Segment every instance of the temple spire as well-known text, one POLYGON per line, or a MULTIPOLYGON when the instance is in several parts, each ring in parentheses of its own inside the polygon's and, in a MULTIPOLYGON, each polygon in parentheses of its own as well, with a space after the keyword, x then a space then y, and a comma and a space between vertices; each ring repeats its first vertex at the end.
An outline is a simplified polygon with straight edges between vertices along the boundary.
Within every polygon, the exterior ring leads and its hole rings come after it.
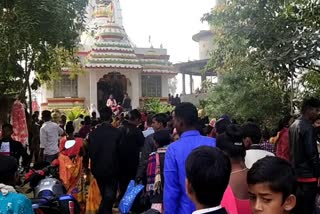
POLYGON ((117 25, 122 27, 122 14, 119 0, 95 0, 94 4, 94 11, 92 14, 92 18, 95 19, 96 23, 100 26, 101 26, 107 23, 113 23, 117 25))

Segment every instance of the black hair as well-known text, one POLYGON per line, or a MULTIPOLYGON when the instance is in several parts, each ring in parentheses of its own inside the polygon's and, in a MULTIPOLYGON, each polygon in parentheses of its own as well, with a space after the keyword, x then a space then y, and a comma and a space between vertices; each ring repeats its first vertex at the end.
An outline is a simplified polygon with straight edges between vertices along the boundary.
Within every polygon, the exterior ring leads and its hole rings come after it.
POLYGON ((152 114, 148 114, 147 119, 147 125, 149 126, 153 125, 152 124, 153 115, 152 114))
POLYGON ((160 147, 162 147, 170 144, 171 140, 171 136, 169 131, 167 130, 162 130, 155 132, 153 136, 154 140, 158 145, 160 147))
POLYGON ((70 120, 68 123, 67 121, 66 128, 66 132, 69 136, 69 134, 73 134, 75 130, 73 124, 72 120, 71 122, 70 120))
POLYGON ((98 114, 94 111, 91 113, 92 117, 94 117, 98 114))
POLYGON ((52 117, 51 116, 51 112, 47 110, 43 110, 45 111, 42 111, 42 119, 45 121, 50 121, 52 117))
POLYGON ((162 123, 163 127, 166 127, 167 125, 168 120, 168 116, 164 113, 160 113, 155 115, 154 114, 153 119, 155 119, 157 122, 162 123))
POLYGON ((84 119, 84 124, 86 125, 90 125, 91 124, 91 120, 90 116, 85 116, 84 119))
POLYGON ((102 122, 111 121, 112 115, 112 111, 110 107, 106 107, 106 106, 102 108, 101 108, 99 112, 100 114, 100 119, 102 122))
POLYGON ((13 130, 13 126, 11 124, 7 123, 2 125, 2 130, 7 129, 7 130, 11 130, 12 131, 13 130))
POLYGON ((33 115, 32 113, 32 120, 34 120, 38 119, 38 115, 34 113, 33 115))
POLYGON ((282 130, 284 128, 289 126, 290 121, 292 118, 293 117, 289 114, 285 116, 281 119, 280 120, 278 124, 277 131, 277 132, 282 130))
POLYGON ((214 207, 220 205, 222 199, 226 188, 228 186, 231 170, 231 164, 229 158, 221 151, 219 149, 208 146, 201 146, 192 151, 188 157, 186 161, 186 176, 191 185, 196 197, 197 201, 201 204, 210 207, 214 207))
POLYGON ((262 135, 260 127, 255 123, 249 122, 247 122, 242 126, 244 138, 248 138, 247 137, 251 138, 253 144, 259 144, 261 140, 262 135))
POLYGON ((217 122, 216 120, 215 127, 216 131, 218 134, 222 134, 226 131, 227 127, 231 124, 231 121, 228 119, 223 118, 219 119, 217 122))
POLYGON ((274 192, 282 193, 283 203, 284 203, 288 196, 296 194, 297 185, 296 178, 294 171, 290 163, 283 159, 276 157, 268 156, 264 158, 257 161, 251 168, 248 172, 247 177, 247 181, 248 185, 262 184, 264 183, 268 184, 270 189, 274 192))
POLYGON ((192 103, 184 102, 179 104, 175 107, 174 114, 175 112, 175 117, 180 119, 184 121, 185 125, 189 127, 196 126, 196 124, 198 120, 198 114, 197 109, 192 103))
POLYGON ((225 133, 217 136, 216 141, 217 147, 227 154, 231 159, 239 160, 243 162, 246 154, 246 151, 245 146, 243 142, 243 132, 240 126, 232 124, 228 126, 225 133))
POLYGON ((79 118, 83 119, 84 115, 82 113, 81 115, 80 113, 79 118))
POLYGON ((141 119, 141 113, 136 109, 132 110, 129 112, 129 120, 133 121, 137 119, 141 119))
POLYGON ((320 100, 314 97, 309 97, 311 98, 306 98, 303 100, 301 109, 301 113, 305 113, 309 108, 319 108, 320 106, 320 100))

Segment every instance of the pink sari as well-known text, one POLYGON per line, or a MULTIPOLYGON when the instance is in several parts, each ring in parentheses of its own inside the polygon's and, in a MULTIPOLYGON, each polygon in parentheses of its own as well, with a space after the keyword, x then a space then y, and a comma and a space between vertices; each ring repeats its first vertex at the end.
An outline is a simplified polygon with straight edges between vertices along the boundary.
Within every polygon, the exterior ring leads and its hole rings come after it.
POLYGON ((252 213, 249 199, 246 199, 244 200, 236 198, 232 190, 230 185, 229 184, 225 192, 222 200, 221 205, 223 207, 227 210, 228 213, 235 214, 250 214, 252 213))

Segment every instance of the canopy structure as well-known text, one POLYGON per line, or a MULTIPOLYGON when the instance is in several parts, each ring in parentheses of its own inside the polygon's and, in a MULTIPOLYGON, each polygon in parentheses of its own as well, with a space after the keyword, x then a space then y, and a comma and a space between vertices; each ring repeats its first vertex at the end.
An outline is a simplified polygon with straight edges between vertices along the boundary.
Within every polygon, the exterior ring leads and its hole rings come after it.
POLYGON ((202 82, 206 80, 206 78, 211 76, 215 76, 218 74, 212 70, 206 70, 206 68, 205 68, 209 60, 207 59, 201 59, 203 60, 198 60, 180 63, 178 63, 174 65, 176 69, 177 72, 182 74, 182 93, 185 94, 186 94, 186 85, 185 80, 186 75, 189 75, 190 77, 190 90, 192 94, 193 88, 193 76, 201 76, 201 80, 202 82))

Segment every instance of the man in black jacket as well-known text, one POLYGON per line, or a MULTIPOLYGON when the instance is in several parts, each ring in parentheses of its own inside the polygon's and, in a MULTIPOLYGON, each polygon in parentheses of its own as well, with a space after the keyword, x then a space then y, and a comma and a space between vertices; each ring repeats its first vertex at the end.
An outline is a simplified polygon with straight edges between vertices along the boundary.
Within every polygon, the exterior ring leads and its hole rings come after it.
POLYGON ((29 162, 30 164, 30 159, 28 154, 27 154, 26 150, 23 146, 21 142, 16 141, 12 139, 13 129, 12 125, 10 124, 4 124, 2 127, 2 140, 0 140, 0 155, 9 156, 10 156, 14 157, 17 161, 18 164, 21 157, 22 157, 24 167, 28 167, 29 162))
POLYGON ((120 192, 119 199, 121 199, 125 192, 130 181, 135 179, 135 177, 139 163, 140 150, 143 145, 144 141, 144 137, 141 130, 137 128, 141 121, 141 113, 135 109, 129 112, 129 120, 123 122, 123 126, 120 130, 122 134, 122 138, 119 150, 120 155, 119 159, 120 163, 120 169, 119 186, 120 192))
POLYGON ((316 119, 320 111, 320 101, 315 98, 304 99, 301 111, 302 115, 290 126, 289 133, 290 159, 293 166, 297 176, 298 180, 297 202, 296 213, 312 214, 314 210, 318 179, 320 175, 320 167, 319 156, 317 148, 316 135, 314 128, 312 125, 316 119))
MULTIPOLYGON (((135 179, 136 183, 141 183, 146 184, 146 173, 148 162, 148 158, 151 153, 156 151, 156 148, 154 138, 154 134, 152 134, 145 138, 143 147, 141 151, 140 162, 139 160, 139 165, 135 179)), ((155 132, 161 131, 162 130, 166 130, 167 123, 168 119, 168 116, 164 113, 160 113, 153 116, 152 121, 152 125, 151 125, 155 132)), ((167 130, 169 135, 170 134, 171 134, 169 130, 167 130)))
POLYGON ((121 134, 120 130, 115 128, 111 126, 112 110, 108 107, 104 107, 100 112, 100 119, 102 120, 102 124, 97 126, 97 128, 90 133, 89 138, 89 156, 91 160, 91 169, 93 174, 96 179, 101 193, 102 199, 99 210, 99 214, 112 214, 112 208, 116 198, 118 180, 119 170, 119 147, 121 140, 121 134))

